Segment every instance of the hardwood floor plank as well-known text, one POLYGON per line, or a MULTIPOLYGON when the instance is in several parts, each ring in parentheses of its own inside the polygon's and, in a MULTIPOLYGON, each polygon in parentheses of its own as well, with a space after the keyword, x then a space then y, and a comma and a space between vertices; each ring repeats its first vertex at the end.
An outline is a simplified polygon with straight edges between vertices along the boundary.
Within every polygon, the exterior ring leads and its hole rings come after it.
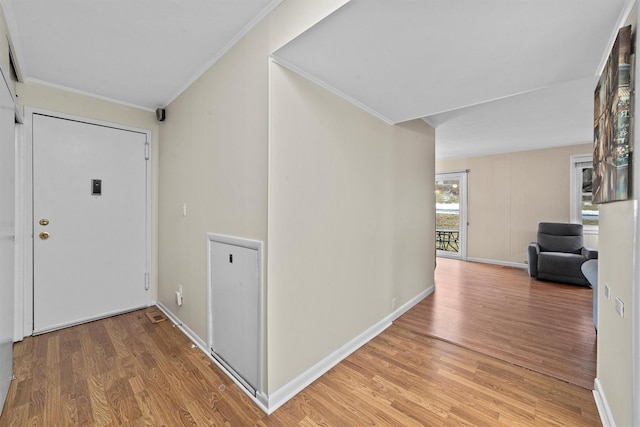
POLYGON ((19 379, 14 386, 10 387, 6 400, 12 402, 15 406, 20 407, 27 405, 29 401, 32 387, 32 378, 27 378, 21 381, 19 379))
MULTIPOLYGON (((448 316, 461 316, 459 307, 446 307, 458 298, 473 307, 479 301, 457 288, 448 296, 438 288, 431 303, 420 303, 381 334, 352 354, 268 417, 203 353, 169 322, 151 323, 142 310, 26 339, 14 346, 14 371, 18 377, 11 385, 0 421, 0 426, 153 426, 162 425, 291 427, 296 426, 454 426, 464 425, 527 426, 550 425, 598 426, 601 422, 590 390, 425 334, 427 325, 455 329, 458 337, 476 339, 474 333, 494 339, 500 351, 515 349, 521 357, 553 365, 562 363, 562 351, 587 352, 596 339, 586 334, 586 343, 573 342, 527 355, 525 341, 532 340, 553 344, 555 335, 565 337, 575 326, 557 322, 571 322, 560 303, 551 303, 546 296, 539 300, 530 285, 514 284, 514 272, 506 272, 504 280, 512 287, 528 287, 534 301, 525 302, 516 290, 508 289, 503 293, 492 286, 489 293, 497 300, 485 301, 484 309, 470 308, 477 321, 493 322, 484 330, 470 321, 455 325, 448 316), (519 320, 504 312, 505 305, 529 311, 532 318, 519 320), (511 340, 508 334, 519 329, 526 339, 511 340), (559 319, 549 327, 541 327, 551 319, 559 319)), ((500 279, 501 270, 490 272, 472 265, 468 273, 455 268, 441 270, 449 280, 464 281, 466 273, 474 276, 469 286, 481 287, 500 279)), ((551 293, 569 299, 570 290, 559 287, 551 293)), ((590 358, 587 354, 580 363, 587 373, 590 358)))
POLYGON ((86 381, 79 381, 73 384, 73 399, 75 402, 77 421, 78 425, 90 425, 94 422, 90 396, 88 387, 86 381))
POLYGON ((321 420, 328 425, 366 425, 356 409, 341 399, 333 399, 331 391, 325 390, 325 393, 320 393, 312 399, 306 399, 314 411, 306 416, 315 419, 321 420))
POLYGON ((439 258, 436 270, 436 291, 395 322, 420 333, 436 337, 555 377, 589 389, 593 388, 596 365, 596 335, 592 319, 592 301, 593 291, 589 288, 540 281, 530 278, 525 270, 439 258))
MULTIPOLYGON (((136 425, 152 425, 157 421, 153 420, 157 417, 157 412, 155 409, 155 405, 150 395, 144 388, 142 391, 136 392, 134 396, 141 413, 141 417, 136 421, 136 425)), ((167 420, 163 418, 162 422, 166 424, 167 420)))
POLYGON ((44 409, 43 418, 46 425, 61 425, 63 421, 60 410, 61 402, 62 398, 58 379, 55 375, 52 380, 47 384, 45 390, 45 394, 46 398, 44 404, 44 409))
POLYGON ((104 386, 104 375, 94 375, 89 377, 87 383, 92 411, 92 417, 96 426, 105 426, 112 423, 111 413, 104 386))

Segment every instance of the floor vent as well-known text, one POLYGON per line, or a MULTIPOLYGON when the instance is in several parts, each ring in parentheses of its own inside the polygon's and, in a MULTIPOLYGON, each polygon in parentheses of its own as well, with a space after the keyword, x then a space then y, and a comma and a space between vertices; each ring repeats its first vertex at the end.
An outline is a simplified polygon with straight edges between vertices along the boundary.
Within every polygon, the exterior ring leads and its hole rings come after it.
POLYGON ((163 313, 156 309, 148 311, 145 314, 151 322, 155 324, 163 321, 167 319, 166 318, 163 313))

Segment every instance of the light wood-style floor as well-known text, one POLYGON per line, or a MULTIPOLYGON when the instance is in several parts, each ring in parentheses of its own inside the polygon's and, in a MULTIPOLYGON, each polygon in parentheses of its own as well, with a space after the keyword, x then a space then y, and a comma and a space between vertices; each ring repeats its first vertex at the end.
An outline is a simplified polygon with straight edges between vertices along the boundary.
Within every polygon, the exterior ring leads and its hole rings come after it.
POLYGON ((397 324, 417 332, 439 338, 593 390, 596 373, 596 333, 593 322, 592 289, 563 284, 538 281, 529 277, 526 270, 443 258, 438 258, 436 272, 436 292, 430 297, 425 299, 399 320, 397 324))
MULTIPOLYGON (((12 383, 0 422, 0 426, 140 426, 144 425, 247 426, 452 426, 456 425, 489 426, 601 426, 591 391, 427 335, 417 330, 422 307, 410 312, 411 320, 402 318, 269 416, 264 414, 198 349, 168 321, 152 324, 142 310, 26 339, 14 346, 14 370, 18 379, 12 383)), ((502 317, 496 316, 495 323, 505 322, 502 317)), ((443 278, 438 277, 438 286, 444 286, 443 278)), ((504 328, 516 327, 506 322, 504 328)))

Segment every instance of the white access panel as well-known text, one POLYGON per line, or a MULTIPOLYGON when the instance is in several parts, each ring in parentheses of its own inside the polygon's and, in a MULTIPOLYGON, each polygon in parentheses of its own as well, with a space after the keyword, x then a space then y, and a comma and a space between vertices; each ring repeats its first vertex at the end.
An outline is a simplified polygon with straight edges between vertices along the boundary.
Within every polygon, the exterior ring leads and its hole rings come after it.
POLYGON ((0 73, 0 412, 4 404, 12 376, 12 359, 14 316, 14 268, 15 184, 14 168, 15 162, 15 112, 11 95, 0 73))
POLYGON ((259 385, 259 324, 260 307, 259 302, 259 250, 211 240, 210 245, 210 335, 212 355, 236 374, 237 377, 254 395, 259 385))
POLYGON ((149 301, 147 279, 147 138, 145 133, 131 131, 42 115, 34 113, 33 122, 33 303, 34 333, 43 332, 146 306, 149 301))

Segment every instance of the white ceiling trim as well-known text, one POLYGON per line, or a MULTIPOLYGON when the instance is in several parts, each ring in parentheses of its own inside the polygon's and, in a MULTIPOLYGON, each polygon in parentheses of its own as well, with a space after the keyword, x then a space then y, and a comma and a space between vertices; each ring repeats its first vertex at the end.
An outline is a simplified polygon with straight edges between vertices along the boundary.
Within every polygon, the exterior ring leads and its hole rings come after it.
MULTIPOLYGON (((544 86, 522 91, 520 92, 494 98, 485 100, 480 102, 466 105, 461 105, 457 107, 436 113, 429 116, 422 117, 418 117, 415 119, 422 119, 435 128, 436 128, 442 124, 433 121, 432 117, 437 117, 441 115, 458 111, 461 111, 468 108, 478 107, 483 105, 505 100, 524 95, 529 94, 548 89, 552 89, 581 79, 559 82, 558 82, 544 86)), ((584 77, 585 79, 590 77, 584 77)))
POLYGON ((422 120, 428 124, 430 126, 435 129, 436 127, 429 117, 422 117, 422 120))
POLYGON ((438 154, 438 150, 436 145, 435 161, 446 160, 450 160, 464 158, 473 158, 489 156, 495 156, 507 154, 550 149, 575 146, 578 145, 590 143, 592 141, 568 141, 567 143, 561 144, 537 144, 536 146, 512 148, 503 146, 503 147, 487 149, 483 150, 482 153, 475 153, 468 155, 452 154, 442 155, 438 154))
POLYGON ((592 76, 562 84, 552 85, 546 88, 467 108, 452 111, 428 117, 429 122, 436 127, 436 159, 445 159, 522 151, 557 146, 567 146, 593 142, 593 92, 598 80, 598 76, 592 76))
POLYGON ((636 4, 636 0, 627 0, 625 5, 622 11, 615 27, 610 37, 607 47, 603 53, 603 56, 600 63, 595 71, 594 75, 601 75, 603 71, 609 56, 609 54, 615 42, 619 29, 623 27, 629 18, 632 11, 636 4))
POLYGON ((289 62, 271 54, 270 59, 278 65, 282 66, 315 84, 361 109, 376 117, 390 125, 396 124, 392 120, 362 103, 323 81, 317 78, 313 75, 303 70, 289 62))
POLYGON ((57 84, 33 78, 27 78, 24 83, 34 83, 45 86, 81 95, 98 99, 126 106, 151 112, 156 111, 152 108, 138 105, 124 101, 80 90, 57 84))
MULTIPOLYGON (((142 106, 137 104, 98 94, 83 90, 75 89, 68 86, 30 77, 31 74, 24 56, 24 50, 20 43, 20 38, 16 36, 20 34, 15 16, 15 12, 11 2, 7 0, 0 0, 0 4, 4 13, 8 31, 8 39, 14 59, 15 67, 20 81, 37 83, 43 85, 76 93, 87 96, 153 112, 156 106, 142 106)), ((283 0, 270 0, 264 8, 245 25, 225 46, 215 53, 211 59, 198 69, 196 73, 177 90, 173 95, 168 97, 156 107, 164 107, 172 102, 208 70, 214 64, 219 60, 266 16, 281 4, 283 0)))
POLYGON ((283 0, 273 0, 255 17, 234 37, 192 76, 174 95, 169 97, 161 106, 163 109, 177 98, 186 90, 220 59, 238 42, 248 33, 263 19, 278 6, 282 3, 283 0))
POLYGON ((0 0, 0 4, 3 10, 6 24, 8 28, 8 32, 7 36, 12 54, 15 60, 14 67, 18 76, 18 80, 22 81, 24 76, 28 76, 29 75, 26 68, 26 62, 22 53, 23 51, 18 41, 13 39, 12 34, 18 34, 18 30, 16 26, 16 21, 13 9, 10 3, 4 0, 0 0))
POLYGON ((10 64, 5 64, 4 60, 0 57, 0 74, 2 78, 0 82, 4 82, 9 92, 13 102, 15 113, 15 119, 17 123, 23 123, 23 113, 22 108, 20 104, 16 95, 15 88, 11 81, 10 76, 11 73, 10 68, 10 64))
POLYGON ((594 75, 614 26, 631 0, 569 0, 560 3, 549 0, 529 0, 518 2, 499 0, 478 3, 461 0, 442 2, 435 0, 414 1, 368 0, 352 0, 338 11, 276 51, 274 55, 295 65, 381 113, 396 123, 476 105, 556 84, 594 75), (376 61, 381 54, 384 60, 376 61))

